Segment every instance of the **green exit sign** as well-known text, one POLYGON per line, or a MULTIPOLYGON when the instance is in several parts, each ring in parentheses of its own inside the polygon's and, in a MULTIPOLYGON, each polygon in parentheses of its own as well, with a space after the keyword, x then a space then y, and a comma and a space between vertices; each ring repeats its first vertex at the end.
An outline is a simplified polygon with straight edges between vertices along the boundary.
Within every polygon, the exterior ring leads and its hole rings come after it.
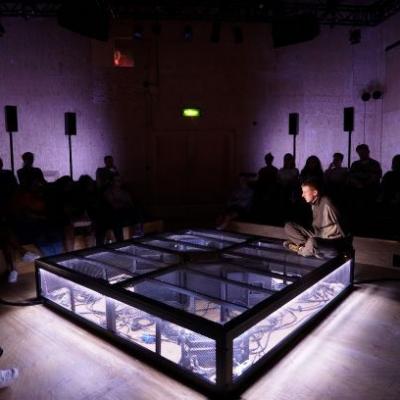
POLYGON ((182 116, 188 118, 198 118, 201 116, 201 112, 200 109, 196 108, 185 108, 183 109, 182 110, 182 116))

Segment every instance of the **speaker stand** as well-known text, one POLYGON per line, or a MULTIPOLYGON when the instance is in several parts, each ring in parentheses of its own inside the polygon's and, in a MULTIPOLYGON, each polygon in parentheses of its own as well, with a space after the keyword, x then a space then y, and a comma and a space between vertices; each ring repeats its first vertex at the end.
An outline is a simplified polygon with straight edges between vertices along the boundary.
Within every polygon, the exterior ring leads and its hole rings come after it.
POLYGON ((297 135, 293 135, 293 159, 296 160, 296 139, 297 135))
POLYGON ((72 149, 72 144, 71 135, 68 135, 69 153, 69 158, 70 176, 73 181, 73 166, 72 149))
POLYGON ((350 170, 351 164, 351 142, 352 144, 351 139, 352 131, 348 131, 348 167, 350 170))
POLYGON ((11 131, 9 131, 10 145, 10 151, 11 169, 13 174, 15 175, 14 160, 13 140, 13 136, 11 131))

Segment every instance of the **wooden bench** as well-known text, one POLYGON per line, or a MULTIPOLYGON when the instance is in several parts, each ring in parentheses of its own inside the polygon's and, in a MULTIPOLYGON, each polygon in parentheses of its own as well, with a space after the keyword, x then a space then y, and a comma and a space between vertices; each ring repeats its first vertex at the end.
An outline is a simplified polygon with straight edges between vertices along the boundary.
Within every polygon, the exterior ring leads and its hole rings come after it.
MULTIPOLYGON (((357 264, 367 265, 400 270, 400 268, 395 266, 393 262, 395 255, 400 255, 400 242, 395 240, 387 240, 381 239, 360 237, 356 236, 353 240, 353 246, 355 250, 355 260, 357 264)), ((226 229, 231 231, 256 235, 265 236, 273 238, 285 240, 286 236, 283 228, 274 226, 265 225, 236 221, 232 221, 226 229)))

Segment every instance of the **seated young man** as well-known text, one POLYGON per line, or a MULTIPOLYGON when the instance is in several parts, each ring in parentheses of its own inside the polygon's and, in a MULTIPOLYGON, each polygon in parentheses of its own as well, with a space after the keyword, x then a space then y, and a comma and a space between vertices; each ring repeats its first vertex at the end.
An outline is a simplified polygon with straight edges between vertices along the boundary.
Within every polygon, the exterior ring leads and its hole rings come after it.
POLYGON ((286 223, 284 228, 289 240, 283 243, 284 247, 304 257, 313 256, 320 258, 324 257, 322 250, 327 249, 336 253, 345 251, 346 247, 346 237, 340 221, 340 216, 338 211, 327 196, 323 195, 318 182, 313 180, 307 180, 302 183, 302 196, 307 203, 311 205, 313 219, 312 222, 312 229, 310 230, 298 224, 291 222, 286 223))

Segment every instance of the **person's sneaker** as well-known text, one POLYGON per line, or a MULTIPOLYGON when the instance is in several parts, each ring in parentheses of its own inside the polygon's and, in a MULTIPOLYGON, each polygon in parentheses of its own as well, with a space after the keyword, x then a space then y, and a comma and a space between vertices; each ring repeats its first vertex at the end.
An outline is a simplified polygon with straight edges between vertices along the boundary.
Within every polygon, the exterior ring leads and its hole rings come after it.
POLYGON ((10 385, 18 378, 19 374, 19 372, 17 368, 10 368, 12 369, 0 370, 0 388, 4 388, 9 386, 10 385))
POLYGON ((288 250, 297 254, 300 248, 300 246, 293 243, 289 241, 284 241, 283 244, 284 247, 288 250))
POLYGON ((32 262, 39 258, 40 258, 40 254, 39 256, 38 254, 28 251, 22 256, 22 261, 27 262, 32 262))
POLYGON ((8 282, 11 283, 16 283, 18 279, 18 272, 15 270, 11 270, 8 276, 8 282))
POLYGON ((314 256, 315 258, 319 259, 323 259, 325 258, 323 253, 319 252, 320 251, 315 251, 314 256))

